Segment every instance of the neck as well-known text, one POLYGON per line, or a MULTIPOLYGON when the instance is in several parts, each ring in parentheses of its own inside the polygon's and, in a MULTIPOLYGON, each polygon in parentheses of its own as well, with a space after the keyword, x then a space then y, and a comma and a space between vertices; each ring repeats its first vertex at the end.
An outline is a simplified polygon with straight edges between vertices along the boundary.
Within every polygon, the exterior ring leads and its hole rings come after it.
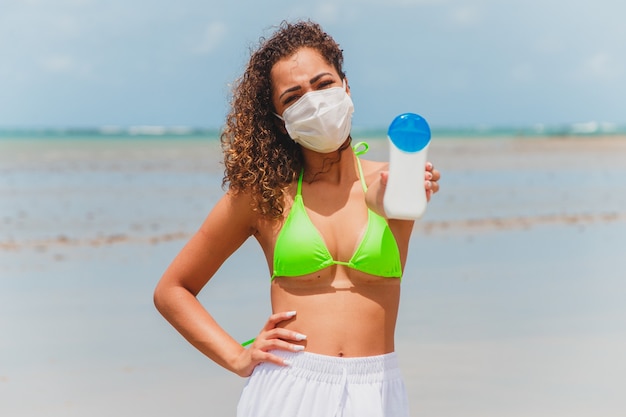
POLYGON ((304 165, 304 181, 311 183, 319 181, 329 182, 335 184, 341 183, 343 179, 348 178, 351 182, 356 172, 355 156, 348 139, 337 151, 326 154, 322 154, 305 149, 303 149, 304 165))

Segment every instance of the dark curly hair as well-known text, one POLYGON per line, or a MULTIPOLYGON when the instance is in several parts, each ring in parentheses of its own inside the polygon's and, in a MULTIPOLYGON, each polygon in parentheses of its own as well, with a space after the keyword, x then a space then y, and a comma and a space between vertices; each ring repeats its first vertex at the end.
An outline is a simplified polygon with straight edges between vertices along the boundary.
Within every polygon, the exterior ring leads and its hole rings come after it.
POLYGON ((225 172, 222 185, 235 193, 245 191, 251 193, 254 210, 267 217, 278 218, 282 215, 284 206, 284 189, 296 179, 303 165, 301 149, 288 135, 280 130, 275 120, 270 72, 275 63, 284 58, 292 55, 304 46, 317 50, 326 61, 335 68, 342 80, 346 77, 343 71, 343 52, 333 38, 329 35, 316 23, 309 21, 290 23, 283 21, 273 35, 269 39, 261 38, 257 50, 251 52, 251 56, 243 75, 234 83, 231 101, 231 109, 226 119, 226 124, 220 138, 224 154, 225 172))

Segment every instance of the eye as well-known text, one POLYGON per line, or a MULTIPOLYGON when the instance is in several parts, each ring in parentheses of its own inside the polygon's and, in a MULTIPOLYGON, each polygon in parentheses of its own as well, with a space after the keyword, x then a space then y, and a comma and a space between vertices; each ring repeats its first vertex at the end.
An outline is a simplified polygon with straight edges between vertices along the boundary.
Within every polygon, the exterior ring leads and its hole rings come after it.
POLYGON ((282 104, 285 106, 287 106, 297 101, 301 96, 296 94, 288 96, 283 100, 282 104))
POLYGON ((321 81, 318 85, 318 89, 323 89, 331 87, 334 83, 334 80, 330 79, 329 79, 321 81))

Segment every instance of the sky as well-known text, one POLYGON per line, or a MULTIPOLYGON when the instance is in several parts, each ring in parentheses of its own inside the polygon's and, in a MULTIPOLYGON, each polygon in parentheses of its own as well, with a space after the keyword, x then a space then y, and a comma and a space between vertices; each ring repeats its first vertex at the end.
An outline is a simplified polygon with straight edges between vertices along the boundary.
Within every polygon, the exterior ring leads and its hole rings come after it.
POLYGON ((435 127, 560 125, 593 121, 626 126, 626 3, 622 0, 473 0, 337 0, 309 1, 253 0, 249 1, 175 0, 0 0, 0 128, 127 126, 181 126, 221 128, 227 111, 231 83, 241 74, 251 50, 262 36, 268 36, 281 20, 311 19, 320 23, 344 50, 345 66, 355 107, 353 125, 369 128, 385 128, 396 115, 406 112, 419 113, 435 127))

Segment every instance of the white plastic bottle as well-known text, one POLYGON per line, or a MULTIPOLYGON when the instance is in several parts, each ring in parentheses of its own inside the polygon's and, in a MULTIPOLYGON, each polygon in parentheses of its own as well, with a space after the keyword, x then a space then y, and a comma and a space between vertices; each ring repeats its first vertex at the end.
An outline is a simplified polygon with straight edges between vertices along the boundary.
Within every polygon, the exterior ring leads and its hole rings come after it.
POLYGON ((431 138, 430 128, 425 119, 415 113, 405 113, 396 117, 392 122, 388 130, 389 150, 389 175, 383 201, 384 210, 388 218, 394 219, 417 220, 425 213, 427 202, 424 184, 424 173, 428 148, 431 138))

